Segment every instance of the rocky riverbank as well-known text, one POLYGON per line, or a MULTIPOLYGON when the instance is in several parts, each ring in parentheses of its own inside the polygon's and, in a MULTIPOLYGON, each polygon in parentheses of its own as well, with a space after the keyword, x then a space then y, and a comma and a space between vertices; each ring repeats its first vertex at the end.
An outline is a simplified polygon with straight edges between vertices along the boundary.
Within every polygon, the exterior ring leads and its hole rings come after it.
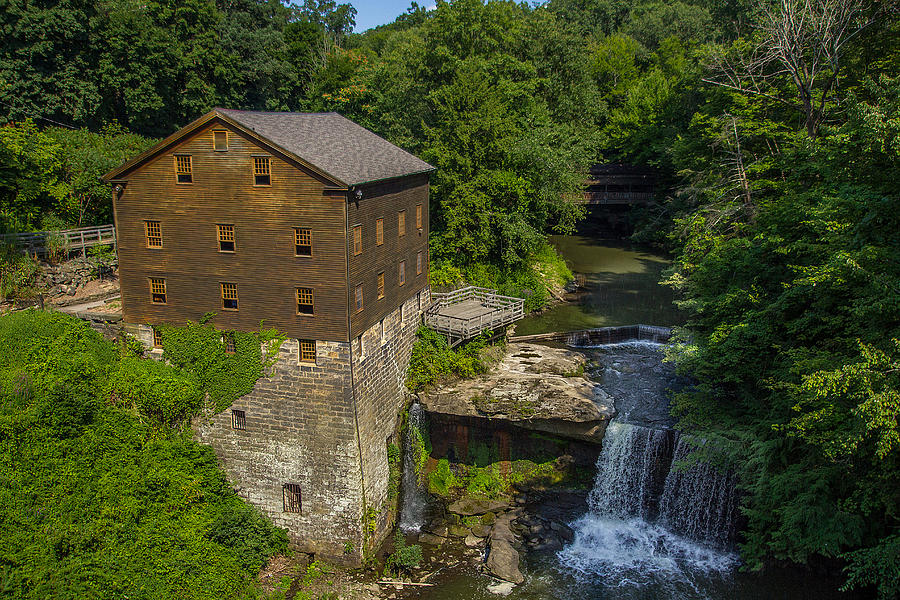
POLYGON ((428 413, 459 417, 487 418, 494 422, 504 422, 523 428, 594 443, 601 443, 607 422, 615 415, 613 402, 608 393, 597 383, 585 376, 590 367, 587 357, 580 352, 530 343, 512 343, 507 346, 505 357, 486 374, 475 379, 463 380, 420 394, 420 400, 428 413))
POLYGON ((575 536, 567 524, 586 511, 586 498, 607 423, 616 413, 611 395, 587 375, 596 368, 584 353, 563 348, 527 343, 508 343, 503 358, 484 376, 445 384, 418 396, 428 418, 430 449, 423 476, 437 510, 433 510, 416 538, 427 550, 459 546, 462 552, 477 551, 477 568, 498 581, 490 590, 503 595, 525 580, 522 569, 525 552, 557 552, 575 536))

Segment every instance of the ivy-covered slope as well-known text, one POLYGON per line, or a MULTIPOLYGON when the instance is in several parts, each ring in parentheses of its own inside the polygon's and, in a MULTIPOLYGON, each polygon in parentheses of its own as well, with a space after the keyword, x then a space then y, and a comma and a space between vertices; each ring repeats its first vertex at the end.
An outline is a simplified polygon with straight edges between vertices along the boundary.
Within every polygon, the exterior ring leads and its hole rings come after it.
POLYGON ((204 387, 193 373, 153 361, 120 357, 117 348, 75 318, 59 314, 30 311, 0 317, 0 598, 151 598, 218 599, 252 593, 254 577, 270 556, 287 548, 287 536, 234 494, 211 451, 173 428, 200 406, 204 387))

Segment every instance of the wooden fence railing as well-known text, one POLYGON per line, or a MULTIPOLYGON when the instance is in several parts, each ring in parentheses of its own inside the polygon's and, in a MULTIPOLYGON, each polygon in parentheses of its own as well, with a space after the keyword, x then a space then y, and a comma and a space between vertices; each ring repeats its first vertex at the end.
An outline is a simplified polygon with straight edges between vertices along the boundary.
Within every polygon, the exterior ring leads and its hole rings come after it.
POLYGON ((0 235, 0 242, 13 245, 29 255, 38 255, 45 256, 49 253, 53 235, 58 237, 59 248, 67 252, 80 250, 83 252, 89 247, 97 245, 116 245, 116 233, 114 225, 105 225, 103 226, 64 230, 35 232, 0 235))

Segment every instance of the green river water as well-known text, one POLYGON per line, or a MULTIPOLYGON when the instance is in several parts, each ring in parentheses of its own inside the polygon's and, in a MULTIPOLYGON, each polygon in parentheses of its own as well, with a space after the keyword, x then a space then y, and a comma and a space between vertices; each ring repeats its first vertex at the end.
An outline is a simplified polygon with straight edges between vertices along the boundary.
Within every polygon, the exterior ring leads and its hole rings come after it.
POLYGON ((516 325, 516 335, 528 335, 556 331, 568 331, 600 327, 638 324, 668 326, 682 324, 683 316, 673 304, 674 295, 671 289, 659 283, 670 263, 668 259, 656 252, 633 247, 621 242, 593 239, 588 235, 551 236, 550 241, 560 252, 573 272, 584 277, 584 286, 571 302, 557 304, 541 314, 525 318, 516 325))

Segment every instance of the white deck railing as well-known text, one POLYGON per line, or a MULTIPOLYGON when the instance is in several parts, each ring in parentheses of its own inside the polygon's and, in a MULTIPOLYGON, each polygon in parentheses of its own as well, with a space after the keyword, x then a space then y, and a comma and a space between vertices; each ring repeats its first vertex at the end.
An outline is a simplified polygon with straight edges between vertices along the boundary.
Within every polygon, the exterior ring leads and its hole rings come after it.
POLYGON ((524 317, 524 299, 501 295, 490 289, 470 286, 447 293, 432 293, 432 304, 425 313, 425 322, 428 327, 449 337, 452 345, 474 337, 485 331, 498 329, 524 317), (466 317, 453 314, 453 307, 468 301, 473 301, 486 309, 478 314, 466 317))

